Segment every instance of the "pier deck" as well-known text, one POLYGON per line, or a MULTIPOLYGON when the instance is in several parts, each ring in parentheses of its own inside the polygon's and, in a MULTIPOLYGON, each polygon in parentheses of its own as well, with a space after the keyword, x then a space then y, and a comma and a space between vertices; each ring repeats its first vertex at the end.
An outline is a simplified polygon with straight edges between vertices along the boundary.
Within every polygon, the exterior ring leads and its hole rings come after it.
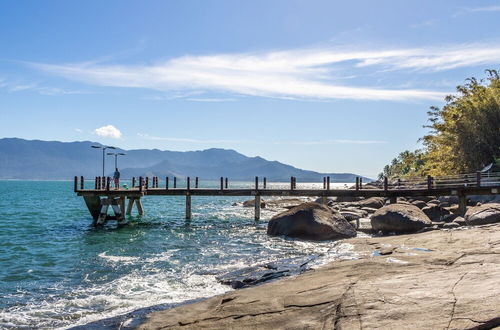
POLYGON ((355 185, 348 189, 330 189, 330 179, 326 176, 323 181, 323 189, 297 189, 297 178, 291 177, 288 189, 268 187, 265 177, 263 183, 259 185, 259 178, 255 178, 255 186, 251 188, 229 188, 227 179, 221 178, 220 188, 199 188, 197 179, 194 187, 191 186, 189 177, 186 181, 186 187, 181 188, 177 187, 177 181, 174 177, 174 187, 169 187, 169 181, 167 177, 164 186, 160 188, 158 177, 153 177, 149 186, 149 178, 139 178, 137 187, 135 177, 132 181, 132 187, 115 189, 111 187, 109 178, 95 177, 94 189, 86 189, 84 177, 75 177, 74 190, 78 196, 83 196, 95 224, 102 224, 109 220, 117 220, 121 223, 126 223, 125 215, 131 214, 134 204, 140 215, 144 213, 141 202, 141 198, 147 196, 186 196, 186 219, 191 219, 191 196, 247 196, 255 198, 255 220, 260 220, 260 197, 319 197, 325 204, 328 197, 339 197, 344 196, 369 198, 370 197, 387 197, 394 204, 398 197, 441 196, 457 196, 459 200, 459 207, 461 214, 465 213, 466 208, 467 196, 476 195, 496 195, 500 193, 500 173, 491 173, 485 174, 480 172, 473 174, 464 174, 453 176, 435 178, 429 177, 421 179, 401 180, 396 180, 391 183, 386 179, 376 185, 363 185, 361 179, 357 178, 355 185), (110 205, 115 215, 110 217, 107 213, 110 205), (125 211, 125 204, 127 198, 128 205, 125 211))

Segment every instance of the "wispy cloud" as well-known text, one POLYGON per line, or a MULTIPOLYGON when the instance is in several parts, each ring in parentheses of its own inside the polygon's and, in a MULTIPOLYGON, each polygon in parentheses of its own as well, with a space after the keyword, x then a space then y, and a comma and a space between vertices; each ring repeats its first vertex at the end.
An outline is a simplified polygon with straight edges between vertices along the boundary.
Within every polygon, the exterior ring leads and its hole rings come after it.
POLYGON ((377 140, 364 140, 342 139, 333 139, 331 140, 307 141, 293 142, 291 143, 298 145, 321 145, 340 144, 384 144, 388 143, 387 141, 377 140))
POLYGON ((467 8, 466 10, 473 12, 493 12, 500 11, 500 5, 496 5, 498 6, 490 6, 471 8, 467 8))
POLYGON ((241 143, 246 141, 238 140, 213 139, 196 139, 190 138, 170 137, 166 137, 152 136, 146 133, 137 133, 137 136, 143 139, 156 141, 179 142, 183 143, 206 144, 213 144, 236 143, 241 143))
POLYGON ((86 91, 76 90, 72 90, 61 88, 42 86, 37 83, 21 83, 4 80, 0 80, 0 88, 5 88, 7 91, 15 93, 16 92, 33 91, 39 94, 44 95, 63 95, 86 94, 90 93, 86 91))
POLYGON ((95 134, 102 137, 106 137, 110 138, 119 139, 123 136, 122 135, 121 131, 114 126, 112 125, 107 125, 95 129, 93 132, 95 134))
POLYGON ((228 102, 235 101, 235 99, 233 98, 189 98, 186 100, 190 101, 199 102, 228 102))
POLYGON ((372 100, 391 100, 396 101, 425 99, 440 100, 446 95, 442 92, 429 90, 385 88, 377 85, 354 86, 345 84, 345 76, 352 76, 352 71, 358 69, 373 70, 371 72, 390 71, 413 71, 417 70, 430 72, 448 70, 463 67, 500 63, 500 44, 463 44, 444 47, 355 50, 330 47, 276 51, 257 53, 224 54, 205 56, 184 56, 171 59, 167 61, 148 65, 116 65, 90 62, 70 64, 54 64, 30 63, 34 68, 72 80, 94 85, 133 88, 143 88, 165 92, 194 91, 211 91, 254 96, 317 100, 345 99, 372 100))
POLYGON ((466 14, 470 13, 487 12, 496 12, 500 11, 500 5, 490 5, 492 6, 472 7, 468 7, 460 8, 453 16, 453 17, 457 17, 466 14))

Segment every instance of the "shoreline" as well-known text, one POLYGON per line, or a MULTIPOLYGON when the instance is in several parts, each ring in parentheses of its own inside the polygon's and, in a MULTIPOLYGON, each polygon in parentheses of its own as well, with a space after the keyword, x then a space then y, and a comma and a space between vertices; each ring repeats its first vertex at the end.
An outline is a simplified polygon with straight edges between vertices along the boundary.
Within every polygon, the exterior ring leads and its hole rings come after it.
MULTIPOLYGON (((500 279, 500 223, 480 226, 431 231, 414 234, 374 237, 359 237, 342 240, 342 243, 353 244, 353 252, 360 254, 357 260, 335 260, 297 275, 281 278, 246 288, 228 291, 224 294, 172 304, 161 304, 135 310, 129 313, 88 323, 71 329, 119 329, 195 328, 201 327, 212 329, 237 327, 246 328, 250 327, 279 328, 288 321, 291 328, 315 328, 326 323, 320 320, 326 307, 335 323, 342 322, 347 326, 362 329, 358 325, 363 317, 359 309, 370 310, 366 301, 359 307, 360 301, 373 295, 378 285, 362 283, 368 279, 383 279, 383 287, 386 291, 388 282, 395 281, 392 276, 414 282, 404 293, 388 290, 393 296, 386 300, 388 293, 384 292, 382 300, 371 302, 389 313, 394 309, 392 299, 398 300, 405 313, 380 327, 400 327, 418 320, 415 314, 422 315, 423 311, 408 312, 409 307, 415 303, 414 299, 404 300, 416 294, 428 299, 435 287, 415 292, 414 284, 422 284, 418 277, 423 276, 430 281, 438 280, 436 284, 440 290, 438 296, 443 313, 435 315, 436 321, 421 320, 416 323, 416 328, 446 327, 445 321, 449 321, 453 328, 471 328, 479 325, 500 325, 500 297, 500 279), (458 300, 454 299, 450 284, 455 289, 458 282, 468 285, 474 284, 460 276, 474 271, 467 268, 464 273, 455 268, 476 266, 482 263, 490 266, 485 273, 476 275, 491 275, 489 291, 479 288, 468 290, 486 295, 472 302, 468 300, 472 310, 480 313, 482 307, 495 306, 488 315, 488 308, 482 311, 487 316, 476 322, 462 318, 444 317, 445 312, 454 312, 450 307, 457 309, 458 300), (343 301, 346 295, 355 295, 347 305, 356 303, 358 309, 354 314, 343 301), (302 320, 303 325, 294 325, 293 319, 302 320), (440 272, 442 276, 436 278, 431 274, 440 272)), ((433 301, 427 306, 419 306, 425 308, 435 306, 433 301)), ((383 318, 379 314, 376 322, 382 322, 383 318)), ((378 326, 374 323, 369 328, 378 326)))
MULTIPOLYGON (((134 323, 133 327, 141 329, 172 328, 275 328, 316 328, 327 325, 357 328, 388 327, 400 328, 412 323, 417 328, 466 328, 495 326, 500 325, 500 223, 480 226, 405 235, 348 239, 343 242, 353 244, 360 255, 359 260, 338 260, 296 276, 253 287, 231 291, 227 293, 165 310, 148 313, 140 324, 134 323), (424 319, 421 315, 429 315, 424 319)), ((120 328, 127 328, 133 320, 126 320, 120 328)))

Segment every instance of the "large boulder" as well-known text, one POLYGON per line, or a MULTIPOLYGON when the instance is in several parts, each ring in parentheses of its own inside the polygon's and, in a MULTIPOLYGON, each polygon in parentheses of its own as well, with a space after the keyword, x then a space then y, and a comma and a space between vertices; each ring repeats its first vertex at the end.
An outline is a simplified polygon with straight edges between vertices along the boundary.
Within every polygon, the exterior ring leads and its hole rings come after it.
POLYGON ((358 204, 361 207, 366 207, 379 209, 385 205, 385 199, 381 197, 372 197, 367 199, 359 201, 358 204))
POLYGON ((467 225, 479 225, 491 223, 500 222, 500 203, 489 203, 474 207, 468 209, 465 215, 465 220, 467 225))
POLYGON ((356 236, 356 232, 352 225, 339 213, 333 211, 328 207, 318 203, 311 202, 302 204, 287 211, 274 216, 268 223, 267 233, 270 235, 285 235, 285 236, 311 240, 327 240, 347 238, 356 236))
POLYGON ((409 233, 416 232, 427 226, 432 225, 431 221, 424 212, 414 205, 398 204, 393 204, 382 207, 374 213, 371 218, 371 222, 372 226, 375 231, 381 231, 385 233, 393 232, 398 233, 409 233))

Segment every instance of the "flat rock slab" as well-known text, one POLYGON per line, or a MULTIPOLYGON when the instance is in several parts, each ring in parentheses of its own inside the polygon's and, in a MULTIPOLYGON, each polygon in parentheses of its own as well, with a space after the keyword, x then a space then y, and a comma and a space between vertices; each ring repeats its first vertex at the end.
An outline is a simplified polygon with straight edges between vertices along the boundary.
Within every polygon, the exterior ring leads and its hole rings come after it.
POLYGON ((292 258, 280 260, 273 262, 251 267, 248 267, 217 276, 217 280, 223 284, 229 285, 234 289, 239 289, 260 284, 283 277, 301 274, 302 273, 309 269, 308 264, 317 258, 317 255, 304 258, 292 258))
POLYGON ((180 328, 187 329, 371 329, 452 329, 491 328, 500 325, 500 223, 466 229, 427 232, 419 234, 372 238, 354 238, 345 241, 354 245, 361 256, 360 260, 337 261, 317 270, 309 271, 304 274, 255 287, 231 292, 196 303, 150 314, 140 329, 180 328), (373 254, 374 250, 386 253, 373 254))

